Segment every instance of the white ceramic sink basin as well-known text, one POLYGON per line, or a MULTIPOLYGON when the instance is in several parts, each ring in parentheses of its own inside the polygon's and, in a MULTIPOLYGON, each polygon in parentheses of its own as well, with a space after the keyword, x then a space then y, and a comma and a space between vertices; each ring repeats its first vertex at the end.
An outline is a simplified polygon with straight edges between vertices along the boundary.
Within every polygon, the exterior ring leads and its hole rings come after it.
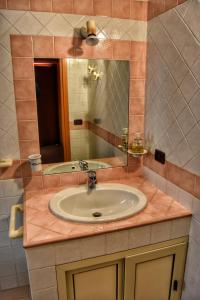
POLYGON ((129 217, 135 214, 144 209, 147 203, 146 196, 140 191, 135 188, 126 185, 118 184, 97 184, 96 188, 88 192, 86 185, 74 188, 69 188, 65 189, 58 193, 50 200, 49 205, 51 211, 56 215, 64 219, 78 222, 93 223, 106 222, 118 220, 129 217))
MULTIPOLYGON (((43 171, 44 175, 48 175, 57 173, 70 172, 74 172, 81 171, 81 169, 78 161, 73 161, 71 162, 67 162, 63 163, 55 164, 52 166, 50 166, 43 171)), ((103 168, 107 168, 111 167, 111 165, 103 162, 101 161, 90 160, 86 160, 86 161, 88 164, 88 169, 96 170, 97 169, 103 168)))

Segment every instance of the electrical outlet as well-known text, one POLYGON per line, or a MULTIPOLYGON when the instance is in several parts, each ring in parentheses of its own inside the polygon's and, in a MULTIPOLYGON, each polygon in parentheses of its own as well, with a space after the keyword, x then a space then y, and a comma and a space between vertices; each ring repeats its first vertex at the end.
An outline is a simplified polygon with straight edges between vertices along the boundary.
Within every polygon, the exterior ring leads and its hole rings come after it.
POLYGON ((161 163, 161 164, 165 164, 165 153, 160 150, 156 149, 155 151, 155 155, 154 156, 155 160, 161 163))

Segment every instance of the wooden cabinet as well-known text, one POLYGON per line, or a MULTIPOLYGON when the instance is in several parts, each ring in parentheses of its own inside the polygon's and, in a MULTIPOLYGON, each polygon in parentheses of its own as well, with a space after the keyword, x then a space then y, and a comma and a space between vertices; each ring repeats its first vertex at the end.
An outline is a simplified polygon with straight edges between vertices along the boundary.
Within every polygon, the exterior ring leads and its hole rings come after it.
MULTIPOLYGON (((66 300, 123 300, 123 260, 114 261, 103 263, 93 264, 93 262, 88 262, 88 266, 79 266, 77 269, 70 270, 70 266, 66 272, 58 271, 58 275, 59 299, 66 300)), ((87 264, 87 261, 83 261, 87 264)), ((76 267, 73 264, 72 267, 76 267)))
POLYGON ((184 244, 180 245, 170 246, 162 249, 158 249, 143 253, 126 257, 125 260, 125 287, 124 292, 125 296, 123 300, 177 300, 181 298, 181 294, 183 282, 183 278, 185 262, 186 248, 184 244))
POLYGON ((59 300, 180 300, 183 282, 184 269, 187 249, 187 238, 182 238, 176 240, 134 249, 114 254, 63 265, 57 267, 57 275, 59 296, 59 300))

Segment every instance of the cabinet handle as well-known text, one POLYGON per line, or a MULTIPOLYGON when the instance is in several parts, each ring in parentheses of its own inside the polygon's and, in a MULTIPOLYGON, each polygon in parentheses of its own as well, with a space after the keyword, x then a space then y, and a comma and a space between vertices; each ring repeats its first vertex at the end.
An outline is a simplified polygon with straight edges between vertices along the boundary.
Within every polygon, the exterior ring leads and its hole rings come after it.
POLYGON ((178 281, 176 280, 174 280, 173 285, 173 290, 176 291, 178 290, 178 281))
POLYGON ((22 226, 17 229, 16 228, 16 217, 17 211, 19 211, 23 212, 23 205, 21 204, 16 204, 18 205, 13 205, 11 208, 10 220, 9 229, 9 238, 11 239, 18 238, 23 236, 23 226, 22 226))

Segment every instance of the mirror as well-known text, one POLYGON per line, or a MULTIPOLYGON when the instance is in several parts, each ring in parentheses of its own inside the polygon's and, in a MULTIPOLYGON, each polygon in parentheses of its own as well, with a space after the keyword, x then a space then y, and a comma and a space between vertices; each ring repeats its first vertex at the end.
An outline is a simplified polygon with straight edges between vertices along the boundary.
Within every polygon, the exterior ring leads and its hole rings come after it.
POLYGON ((127 131, 128 125, 129 72, 129 62, 125 61, 81 59, 68 58, 64 59, 34 59, 37 106, 39 138, 44 174, 48 174, 79 171, 83 170, 122 166, 127 165, 127 153, 120 148, 122 144, 122 135, 127 131))

